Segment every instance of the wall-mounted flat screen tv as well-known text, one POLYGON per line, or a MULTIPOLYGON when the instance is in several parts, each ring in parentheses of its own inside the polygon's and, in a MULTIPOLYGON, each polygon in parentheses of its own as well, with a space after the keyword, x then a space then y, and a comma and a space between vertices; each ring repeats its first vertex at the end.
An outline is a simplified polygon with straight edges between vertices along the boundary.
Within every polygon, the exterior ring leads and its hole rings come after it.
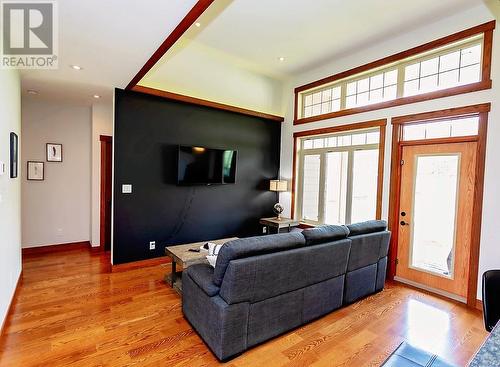
POLYGON ((237 151, 233 150, 217 149, 195 146, 178 146, 178 175, 177 179, 178 185, 201 185, 224 184, 234 184, 236 180, 237 151))

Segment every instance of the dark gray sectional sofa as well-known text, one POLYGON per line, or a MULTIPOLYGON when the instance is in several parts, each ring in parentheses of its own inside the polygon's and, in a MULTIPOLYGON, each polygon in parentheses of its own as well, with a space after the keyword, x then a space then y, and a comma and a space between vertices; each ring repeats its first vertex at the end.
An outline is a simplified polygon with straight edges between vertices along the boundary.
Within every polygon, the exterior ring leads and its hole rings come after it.
POLYGON ((384 288, 390 232, 386 231, 386 221, 369 221, 346 226, 324 226, 297 232, 239 239, 226 243, 219 252, 215 269, 206 264, 194 265, 183 272, 183 313, 213 352, 221 360, 227 360, 260 343, 317 318, 367 295, 380 291, 384 288))

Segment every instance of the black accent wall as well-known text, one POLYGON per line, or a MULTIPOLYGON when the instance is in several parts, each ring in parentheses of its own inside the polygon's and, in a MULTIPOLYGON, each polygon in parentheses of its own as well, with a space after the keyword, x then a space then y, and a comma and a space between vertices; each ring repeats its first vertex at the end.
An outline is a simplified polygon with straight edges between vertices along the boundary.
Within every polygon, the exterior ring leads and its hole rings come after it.
POLYGON ((117 264, 163 256, 166 244, 179 244, 234 236, 243 237, 261 234, 259 218, 272 215, 272 208, 277 199, 276 194, 268 191, 269 180, 278 177, 281 123, 200 106, 171 101, 158 97, 117 89, 115 96, 114 171, 114 216, 113 263, 117 264), (177 186, 177 145, 199 146, 238 150, 236 184, 204 186, 177 186), (122 184, 133 184, 132 194, 122 194, 122 184), (149 251, 149 241, 156 241, 156 250, 149 251))

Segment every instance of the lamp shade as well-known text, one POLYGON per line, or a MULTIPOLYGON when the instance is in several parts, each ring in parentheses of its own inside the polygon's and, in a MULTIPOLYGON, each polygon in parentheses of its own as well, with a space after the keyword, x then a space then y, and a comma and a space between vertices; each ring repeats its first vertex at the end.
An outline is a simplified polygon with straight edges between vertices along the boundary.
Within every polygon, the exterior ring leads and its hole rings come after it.
POLYGON ((269 190, 271 191, 278 192, 283 192, 287 191, 287 181, 283 180, 270 180, 270 186, 269 190))

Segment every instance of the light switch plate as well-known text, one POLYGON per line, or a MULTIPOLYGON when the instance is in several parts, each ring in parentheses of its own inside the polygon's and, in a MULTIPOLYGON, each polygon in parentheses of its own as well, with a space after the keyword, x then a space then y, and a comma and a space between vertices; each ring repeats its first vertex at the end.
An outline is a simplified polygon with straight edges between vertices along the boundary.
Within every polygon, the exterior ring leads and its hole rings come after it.
POLYGON ((122 187, 122 193, 127 194, 133 193, 132 192, 132 185, 130 184, 123 184, 122 187))
POLYGON ((6 172, 6 166, 4 162, 0 161, 0 176, 5 174, 6 172))

